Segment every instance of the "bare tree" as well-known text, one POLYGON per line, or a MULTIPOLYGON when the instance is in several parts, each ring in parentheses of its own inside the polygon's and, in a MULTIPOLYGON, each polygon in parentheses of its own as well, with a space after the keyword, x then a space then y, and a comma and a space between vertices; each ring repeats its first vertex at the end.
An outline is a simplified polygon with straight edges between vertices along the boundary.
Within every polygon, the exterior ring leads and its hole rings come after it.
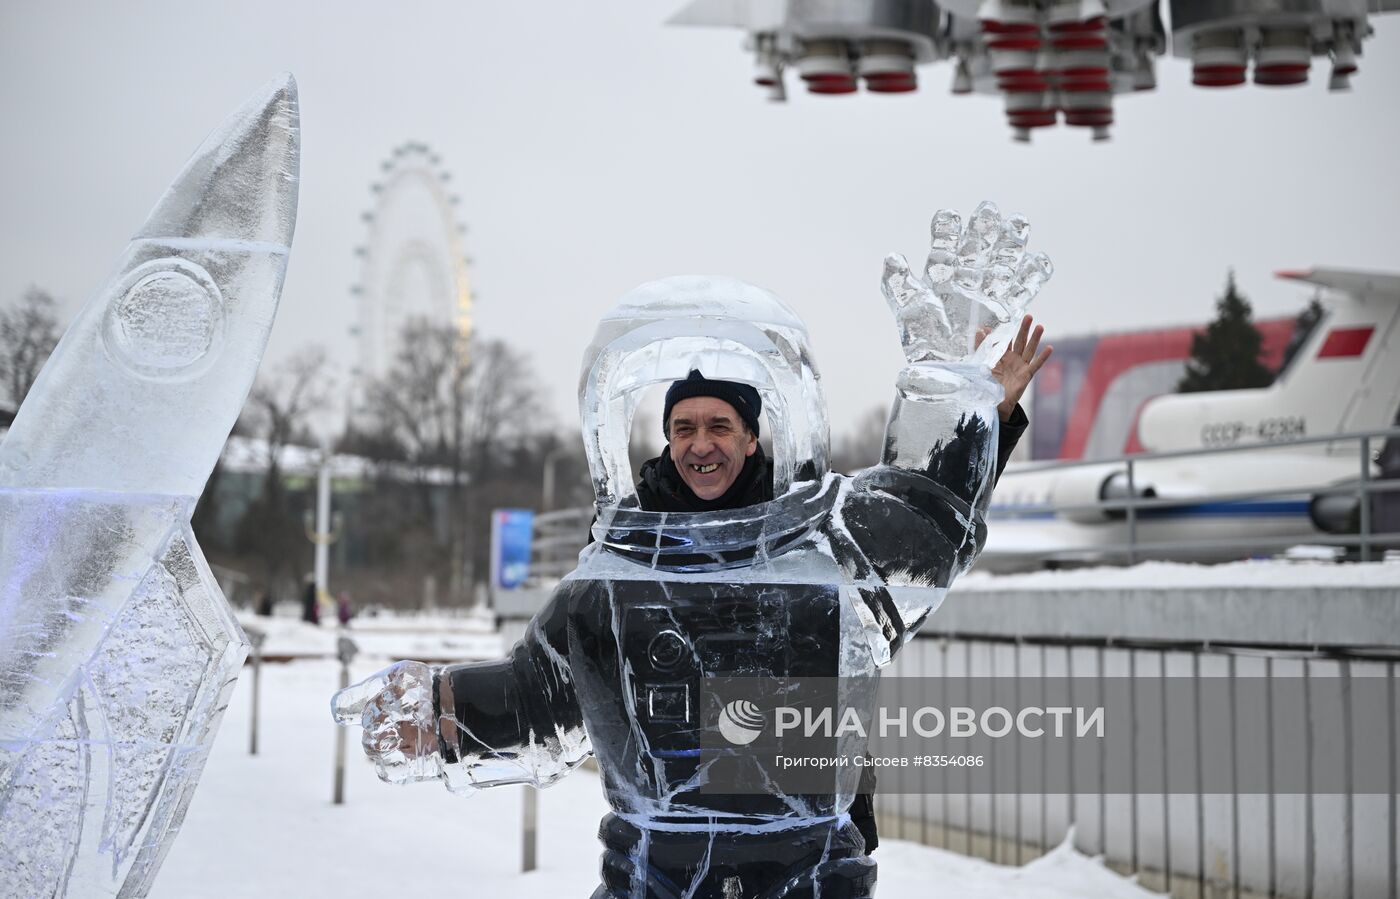
POLYGON ((285 360, 259 379, 250 394, 240 419, 240 426, 247 433, 260 438, 265 442, 271 467, 277 465, 277 452, 297 440, 309 441, 312 417, 328 404, 334 385, 328 370, 327 356, 323 347, 311 345, 285 360))
POLYGON ((426 490, 433 465, 448 468, 461 461, 463 435, 465 431, 465 396, 467 389, 467 365, 455 330, 420 319, 410 320, 402 330, 393 363, 384 376, 369 386, 367 400, 372 432, 381 445, 395 447, 426 490))
POLYGON ((456 542, 465 554, 465 565, 457 568, 455 573, 464 576, 468 585, 483 581, 489 566, 489 514, 502 495, 492 487, 510 465, 510 456, 519 453, 530 438, 541 430, 545 415, 540 399, 541 391, 524 356, 498 339, 477 343, 470 357, 465 439, 468 454, 463 464, 471 479, 461 510, 464 528, 458 528, 456 542), (471 539, 462 541, 463 532, 471 539))
POLYGON ((368 390, 367 403, 372 435, 360 435, 360 443, 395 448, 418 488, 417 521, 432 535, 452 601, 462 602, 467 586, 484 567, 487 485, 510 453, 540 429, 539 391, 523 356, 500 341, 484 340, 464 343, 454 327, 417 319, 404 326, 392 368, 368 390), (440 528, 434 497, 446 482, 447 495, 440 528))
POLYGON ((262 561, 265 589, 272 590, 304 550, 306 544, 302 520, 291 507, 281 468, 281 455, 286 447, 297 441, 316 444, 310 430, 312 417, 328 403, 333 386, 324 349, 311 345, 285 361, 260 378, 251 393, 239 422, 240 432, 261 442, 265 460, 260 494, 249 506, 239 524, 237 543, 240 551, 252 554, 262 561))
POLYGON ((20 301, 14 308, 0 311, 0 381, 16 409, 21 404, 58 341, 59 335, 55 301, 48 292, 32 286, 23 295, 20 301))
POLYGON ((495 467, 496 459, 491 448, 504 444, 514 446, 539 431, 542 408, 539 388, 531 374, 529 365, 524 356, 499 340, 480 341, 473 349, 469 359, 465 418, 468 456, 466 462, 474 474, 485 475, 495 467))

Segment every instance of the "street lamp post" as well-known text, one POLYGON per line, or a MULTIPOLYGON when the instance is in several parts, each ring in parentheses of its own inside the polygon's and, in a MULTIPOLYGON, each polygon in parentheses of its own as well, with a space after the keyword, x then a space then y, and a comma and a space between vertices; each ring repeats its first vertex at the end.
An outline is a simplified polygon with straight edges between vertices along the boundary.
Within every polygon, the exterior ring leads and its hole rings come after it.
POLYGON ((554 497, 556 480, 555 471, 555 466, 558 460, 568 455, 568 451, 563 446, 552 450, 546 455, 543 465, 543 475, 541 512, 551 511, 554 506, 554 497))
MULTIPOLYGON (((526 786, 523 795, 523 826, 522 871, 527 872, 537 869, 538 823, 538 789, 532 786, 526 786)), ((547 454, 543 463, 541 512, 547 512, 553 509, 556 479, 555 470, 556 463, 569 453, 564 447, 557 447, 547 454)))
POLYGON ((338 513, 333 516, 331 510, 331 478, 332 454, 328 445, 322 449, 317 478, 317 494, 314 524, 309 517, 304 519, 304 526, 307 538, 314 544, 314 588, 318 604, 329 600, 328 580, 329 548, 340 536, 340 517, 338 513))

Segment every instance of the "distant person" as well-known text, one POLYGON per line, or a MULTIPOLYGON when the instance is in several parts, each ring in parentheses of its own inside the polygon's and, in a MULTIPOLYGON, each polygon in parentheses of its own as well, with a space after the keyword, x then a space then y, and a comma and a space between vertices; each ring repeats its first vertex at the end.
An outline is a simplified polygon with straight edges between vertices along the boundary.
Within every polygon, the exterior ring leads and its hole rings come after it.
POLYGON ((270 618, 273 614, 273 603, 271 591, 265 589, 261 594, 256 604, 255 611, 257 615, 270 618))
MULTIPOLYGON (((1390 533, 1400 531, 1400 493, 1390 492, 1371 494, 1371 533, 1390 533)), ((1384 443, 1376 461, 1380 468, 1380 478, 1385 479, 1400 478, 1400 437, 1390 437, 1384 443)), ((1393 426, 1400 426, 1400 414, 1398 414, 1393 426)))
POLYGON ((343 591, 338 595, 337 606, 337 617, 341 627, 348 627, 353 615, 352 607, 350 597, 348 591, 343 591))
POLYGON ((302 601, 302 621, 320 626, 320 614, 317 589, 314 580, 307 579, 304 587, 302 601))

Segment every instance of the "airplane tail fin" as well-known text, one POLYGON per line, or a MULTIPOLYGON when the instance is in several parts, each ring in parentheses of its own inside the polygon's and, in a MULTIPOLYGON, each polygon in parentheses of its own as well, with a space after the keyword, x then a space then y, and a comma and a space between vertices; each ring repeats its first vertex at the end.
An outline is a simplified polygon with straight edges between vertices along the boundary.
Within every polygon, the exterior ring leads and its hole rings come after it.
POLYGON ((1139 421, 1139 439, 1146 449, 1157 451, 1275 441, 1391 427, 1400 408, 1400 275, 1352 270, 1321 268, 1277 273, 1281 277, 1323 287, 1326 315, 1307 337, 1288 366, 1269 388, 1168 395, 1155 398, 1144 408, 1139 421))

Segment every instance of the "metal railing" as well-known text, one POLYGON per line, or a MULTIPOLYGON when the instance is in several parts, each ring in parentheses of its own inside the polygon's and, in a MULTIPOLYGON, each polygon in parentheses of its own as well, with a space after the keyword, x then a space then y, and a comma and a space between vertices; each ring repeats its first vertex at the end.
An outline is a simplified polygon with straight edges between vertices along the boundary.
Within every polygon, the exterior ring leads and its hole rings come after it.
MULTIPOLYGON (((1357 548, 1360 561, 1371 561, 1377 547, 1400 546, 1400 531, 1376 532, 1372 529, 1371 498, 1376 495, 1400 491, 1400 478, 1373 478, 1371 470, 1375 460, 1371 449, 1389 439, 1400 439, 1400 427, 1288 440, 1129 455, 1106 459, 1034 462, 1011 469, 1017 474, 1051 472, 1087 467, 1122 467, 1128 495, 1085 503, 1063 504, 1023 504, 995 509, 996 517, 1002 520, 1090 512, 1122 517, 1127 539, 1075 548, 1097 557, 1123 557, 1130 565, 1151 554, 1227 549, 1284 548, 1300 543, 1357 548), (1276 489, 1232 491, 1177 497, 1142 496, 1137 489, 1142 464, 1177 459, 1284 451, 1300 447, 1346 443, 1357 442, 1358 476, 1354 483, 1298 484, 1276 489), (1203 540, 1140 541, 1138 531, 1143 513, 1192 507, 1205 503, 1224 504, 1278 497, 1319 496, 1355 496, 1358 509, 1356 533, 1314 533, 1301 540, 1298 535, 1273 536, 1259 535, 1203 540)), ((1006 555, 1042 556, 1044 550, 1018 552, 1011 548, 1006 555)))
POLYGON ((530 576, 532 580, 556 580, 561 578, 576 566, 579 551, 587 544, 593 513, 592 507, 578 507, 547 512, 535 515, 531 555, 530 576))
MULTIPOLYGON (((1047 514, 1092 513, 1121 517, 1126 538, 1085 547, 1062 547, 1065 553, 1079 552, 1097 559, 1120 559, 1131 564, 1156 554, 1189 555, 1192 550, 1253 550, 1265 548, 1285 549, 1300 543, 1355 549, 1363 562, 1378 557, 1377 549, 1400 546, 1400 531, 1374 531, 1370 498, 1400 491, 1400 479, 1372 477, 1373 451, 1388 439, 1400 439, 1400 426, 1386 429, 1273 442, 1129 455, 1107 459, 1034 462, 1016 466, 1015 473, 1059 471, 1093 466, 1122 468, 1128 486, 1128 496, 1075 504, 1022 504, 994 509, 996 520, 1043 517, 1047 514), (1302 483, 1274 489, 1229 491, 1180 497, 1137 496, 1143 463, 1198 457, 1286 451, 1292 448, 1353 442, 1357 442, 1358 476, 1355 483, 1302 483), (1321 495, 1355 497, 1358 505, 1357 532, 1276 535, 1254 534, 1234 538, 1215 535, 1203 540, 1141 540, 1139 530, 1143 518, 1159 511, 1186 508, 1204 503, 1225 504, 1273 498, 1321 495)), ((594 509, 582 507, 537 514, 532 552, 532 578, 547 580, 561 578, 575 567, 578 552, 586 543, 594 509)), ((1034 558, 1047 554, 1044 549, 1021 552, 1012 548, 1001 552, 1034 558)))
MULTIPOLYGON (((1400 881, 1397 805, 1400 790, 1400 713, 1395 704, 1400 647, 1304 647, 1281 645, 1223 645, 1208 642, 978 636, 921 632, 899 655, 886 677, 1014 677, 1032 685, 1048 678, 1126 676, 1134 679, 1228 677, 1233 695, 1235 678, 1384 678, 1388 692, 1389 787, 1384 796, 1355 790, 1347 771, 1348 791, 1340 794, 1277 788, 1272 758, 1230 758, 1233 793, 1206 792, 1201 785, 1200 735, 1204 718, 1199 694, 1187 718, 1162 724, 1195 735, 1197 778, 1186 790, 1173 783, 1170 796, 1142 789, 1134 768, 1131 793, 1111 793, 1103 783, 1083 783, 1062 794, 1019 792, 1020 780, 1007 783, 1002 793, 882 793, 875 798, 881 834, 1012 865, 1021 865, 1070 839, 1079 851, 1103 857, 1108 865, 1178 899, 1285 897, 1292 899, 1397 897, 1400 881), (1243 765, 1267 765, 1269 792, 1243 793, 1237 785, 1243 765)), ((1330 734, 1314 718, 1320 710, 1266 707, 1269 722, 1292 716, 1303 719, 1310 761, 1315 739, 1341 739, 1343 757, 1352 758, 1356 739, 1348 710, 1343 708, 1341 734, 1330 734)), ((872 754, 902 755, 895 741, 871 744, 872 754)), ((1020 762, 1010 765, 1011 778, 1020 777, 1020 762)))

